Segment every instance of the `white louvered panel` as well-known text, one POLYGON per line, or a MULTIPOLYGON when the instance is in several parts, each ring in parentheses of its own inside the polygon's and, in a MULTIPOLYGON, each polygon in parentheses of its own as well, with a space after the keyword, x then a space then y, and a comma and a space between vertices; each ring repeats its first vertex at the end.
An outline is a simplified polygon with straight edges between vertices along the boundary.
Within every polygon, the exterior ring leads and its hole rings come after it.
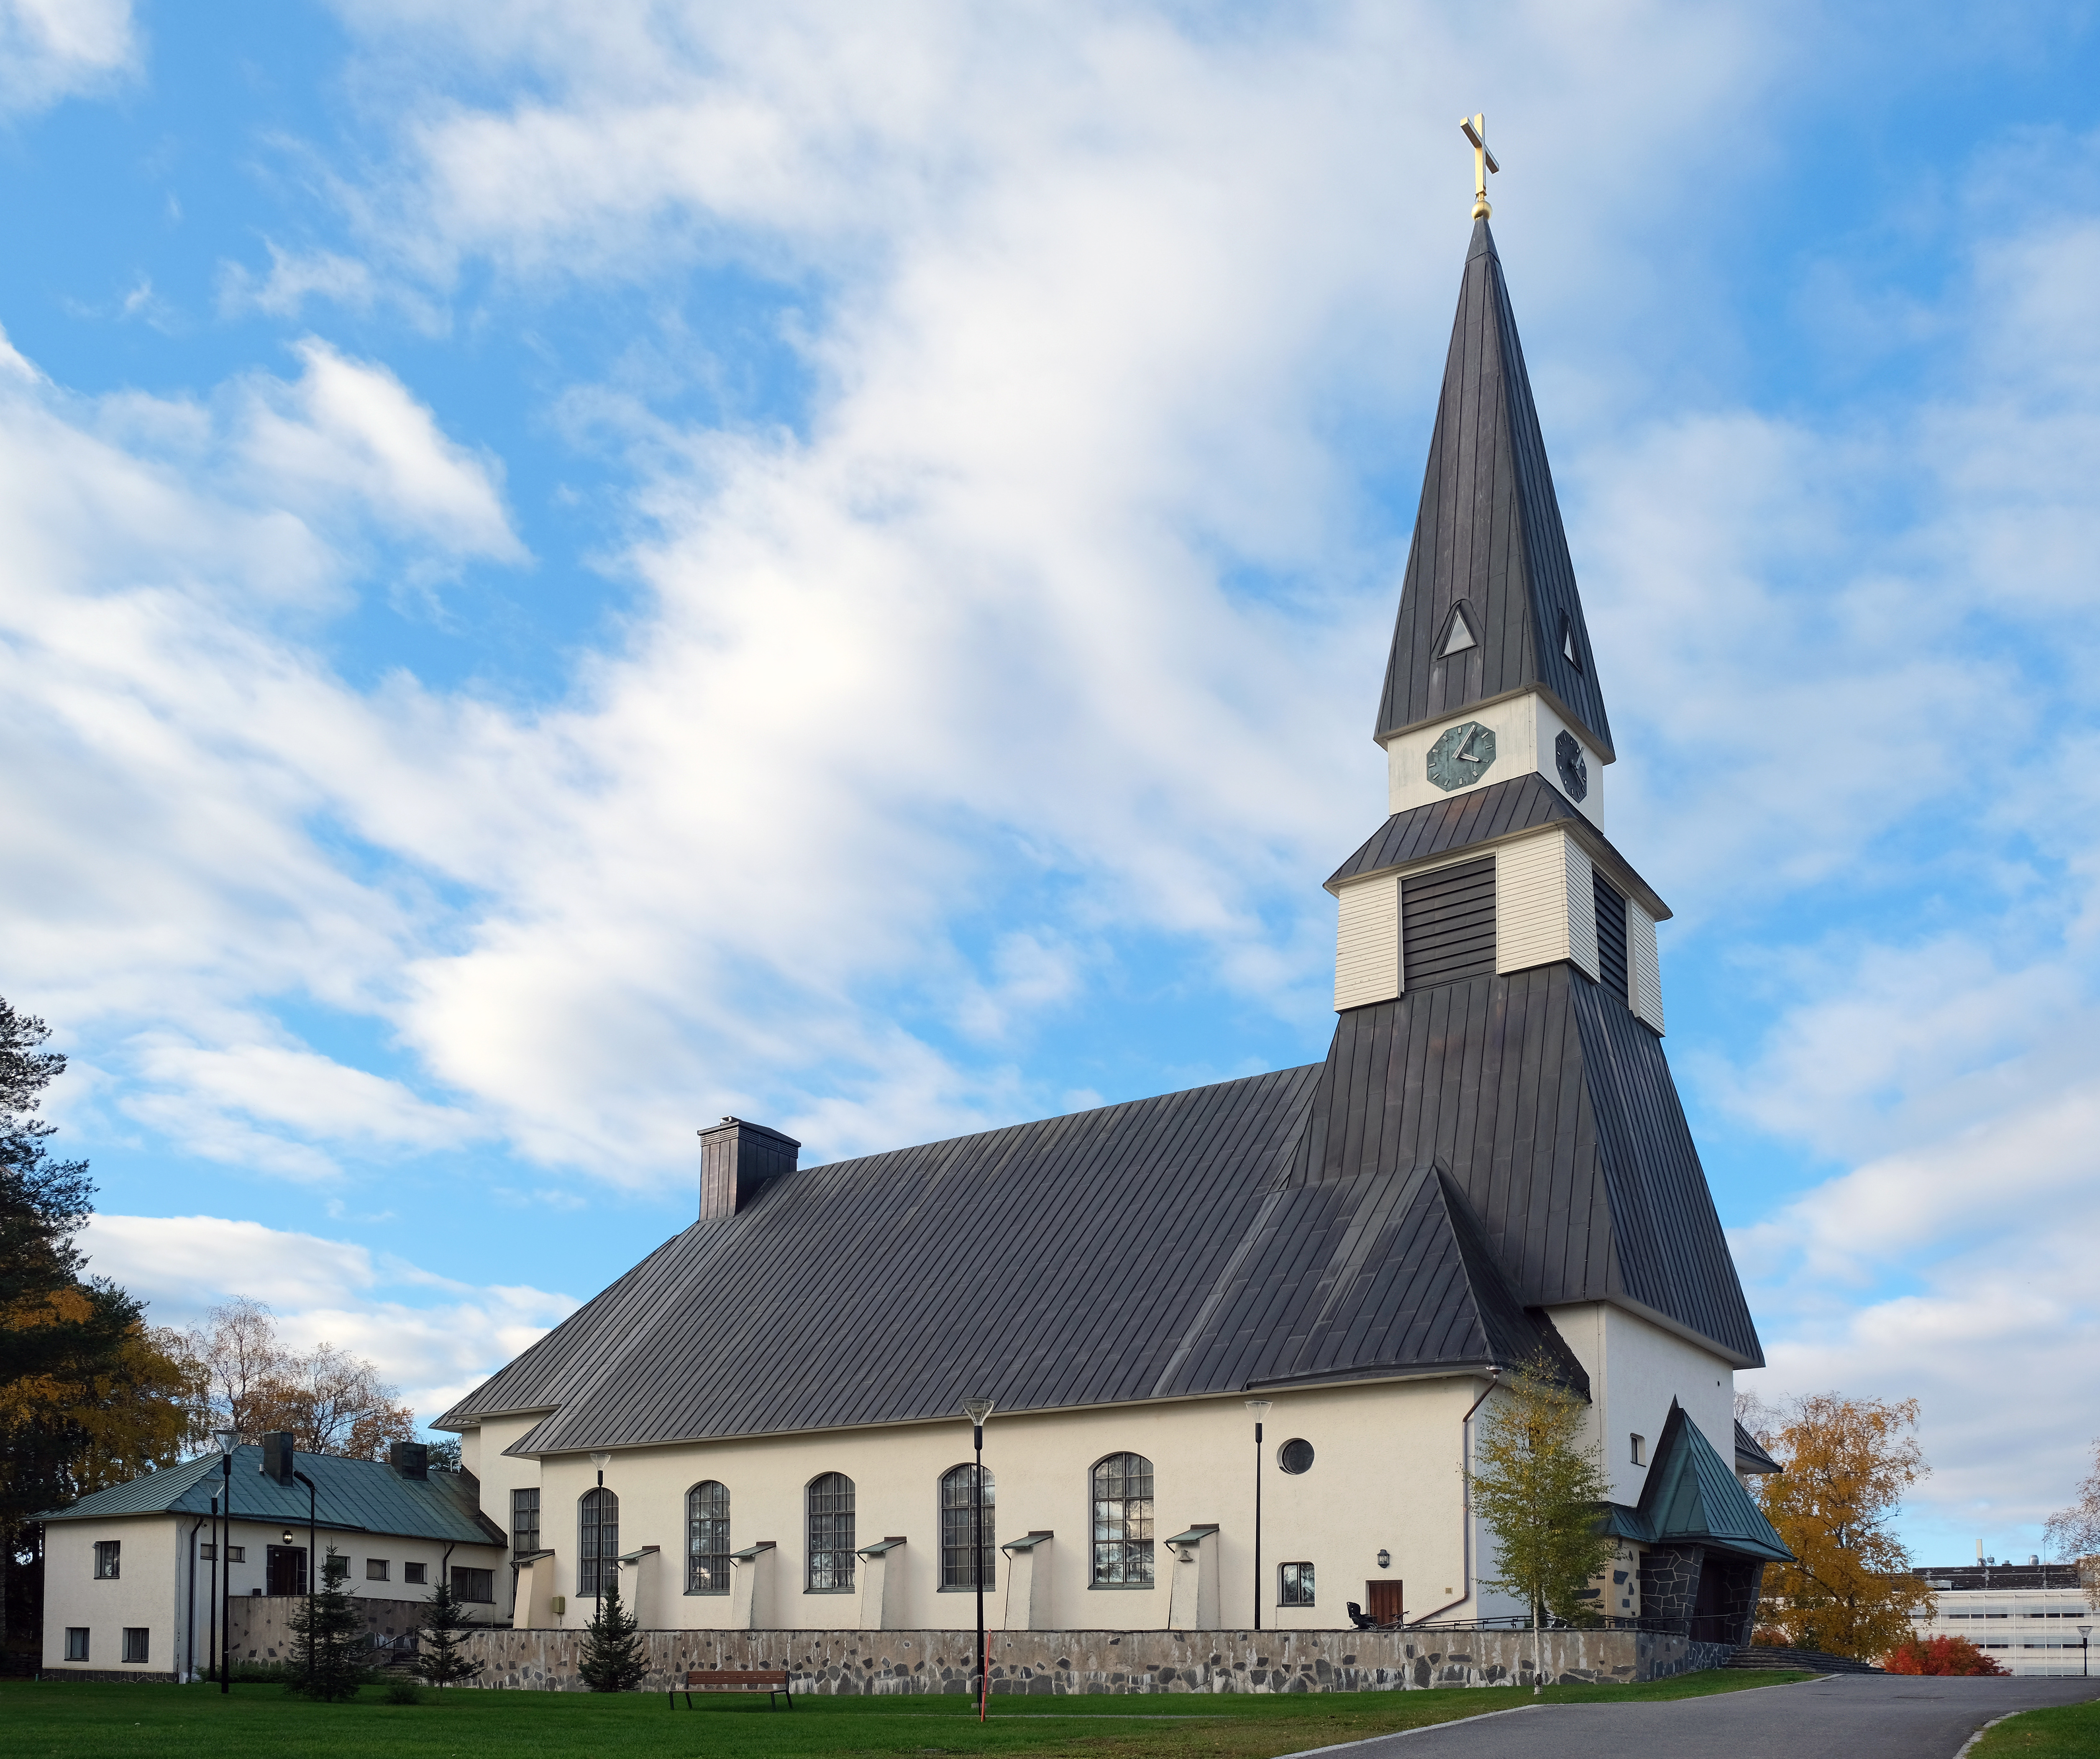
POLYGON ((1401 941, 1398 875, 1383 875, 1343 888, 1339 899, 1337 968, 1335 1007, 1338 1012, 1395 998, 1401 993, 1401 941))
POLYGON ((1504 846, 1497 851, 1497 971, 1507 972, 1568 959, 1568 885, 1565 834, 1557 829, 1504 846))
POLYGON ((1627 906, 1627 947, 1630 999, 1633 1012, 1660 1034, 1665 1030, 1656 922, 1638 903, 1630 901, 1627 906))
POLYGON ((1570 957, 1592 981, 1599 981, 1600 969, 1596 925, 1594 865, 1587 853, 1571 838, 1565 838, 1567 901, 1570 957))

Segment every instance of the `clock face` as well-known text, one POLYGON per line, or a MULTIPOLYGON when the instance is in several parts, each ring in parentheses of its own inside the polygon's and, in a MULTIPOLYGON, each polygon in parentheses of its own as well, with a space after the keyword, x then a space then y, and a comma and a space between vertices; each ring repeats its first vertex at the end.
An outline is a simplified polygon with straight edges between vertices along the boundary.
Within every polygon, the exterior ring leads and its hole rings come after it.
POLYGON ((1495 734, 1480 723, 1470 721, 1446 730, 1430 748, 1427 765, 1427 779, 1446 792, 1471 785, 1480 780, 1495 762, 1495 734))
POLYGON ((1557 735, 1555 747, 1557 769, 1564 791, 1571 800, 1580 802, 1587 792, 1586 762, 1580 743, 1568 733, 1564 730, 1557 735))

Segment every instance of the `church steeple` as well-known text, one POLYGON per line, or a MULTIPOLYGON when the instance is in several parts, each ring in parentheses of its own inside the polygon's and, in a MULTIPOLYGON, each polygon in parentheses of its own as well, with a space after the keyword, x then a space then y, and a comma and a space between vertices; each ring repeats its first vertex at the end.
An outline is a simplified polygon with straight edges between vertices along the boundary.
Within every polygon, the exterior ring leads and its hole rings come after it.
POLYGON ((1489 222, 1483 216, 1474 225, 1375 733, 1381 742, 1481 702, 1526 690, 1542 690, 1605 763, 1614 756, 1606 712, 1510 301, 1489 222))

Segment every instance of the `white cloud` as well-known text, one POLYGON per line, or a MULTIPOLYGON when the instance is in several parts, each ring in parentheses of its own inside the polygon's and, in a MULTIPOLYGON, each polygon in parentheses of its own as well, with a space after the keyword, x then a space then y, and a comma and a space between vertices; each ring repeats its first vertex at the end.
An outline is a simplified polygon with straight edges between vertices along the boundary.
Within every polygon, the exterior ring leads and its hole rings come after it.
POLYGON ((399 1386, 425 1422, 536 1340, 579 1305, 568 1296, 522 1286, 473 1286, 433 1275, 405 1262, 376 1256, 363 1245, 210 1215, 161 1217, 98 1214, 82 1237, 94 1274, 108 1276, 148 1303, 150 1322, 184 1327, 201 1323, 207 1307, 240 1296, 260 1300, 273 1310, 285 1342, 299 1349, 330 1342, 376 1363, 385 1378, 399 1386))
POLYGON ((101 92, 136 69, 139 46, 134 32, 130 0, 0 0, 0 112, 20 113, 42 110, 71 95, 101 92))
POLYGON ((305 370, 296 381, 254 378, 239 445, 257 477, 293 505, 357 498, 369 517, 447 553, 515 562, 525 556, 501 502, 498 462, 448 440, 424 407, 384 368, 346 359, 319 340, 309 337, 296 348, 305 370))
POLYGON ((368 264, 326 249, 292 253, 267 240, 264 242, 271 262, 268 271, 259 278, 244 265, 229 262, 221 267, 218 305, 223 314, 236 316, 253 312, 296 319, 309 299, 325 299, 355 311, 368 310, 374 300, 377 284, 368 264))

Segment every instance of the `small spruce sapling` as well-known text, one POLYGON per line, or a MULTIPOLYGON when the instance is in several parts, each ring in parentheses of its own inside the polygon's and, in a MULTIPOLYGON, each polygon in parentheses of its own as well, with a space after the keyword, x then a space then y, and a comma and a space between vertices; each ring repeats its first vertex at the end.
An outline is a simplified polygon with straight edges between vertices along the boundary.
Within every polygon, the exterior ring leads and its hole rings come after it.
POLYGON ((459 1600, 450 1580, 441 1579, 430 1600, 426 1603, 418 1629, 419 1651, 412 1669, 424 1682, 440 1691, 448 1684, 463 1684, 480 1676, 486 1664, 478 1660, 470 1660, 463 1651, 461 1638, 477 1624, 459 1600))
POLYGON ((638 1688, 648 1672, 637 1619, 625 1609, 620 1593, 617 1567, 601 1567, 606 1572, 603 1589, 593 1616, 586 1626, 579 1671, 589 1691, 609 1693, 638 1688))
POLYGON ((327 1553, 317 1591, 301 1603, 293 1615, 289 1691, 324 1703, 355 1697, 367 1671, 360 1652, 361 1620, 345 1587, 346 1563, 331 1545, 327 1553))

